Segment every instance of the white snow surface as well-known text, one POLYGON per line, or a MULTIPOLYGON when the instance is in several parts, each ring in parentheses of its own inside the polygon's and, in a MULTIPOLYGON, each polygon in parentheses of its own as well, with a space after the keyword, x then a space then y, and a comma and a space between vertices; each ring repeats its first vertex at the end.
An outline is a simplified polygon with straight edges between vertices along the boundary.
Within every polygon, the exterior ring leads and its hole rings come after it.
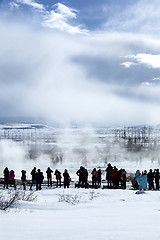
POLYGON ((20 201, 14 206, 7 211, 0 211, 0 224, 1 228, 0 235, 2 240, 55 240, 107 240, 123 240, 127 239, 131 240, 150 239, 156 240, 160 239, 160 229, 159 225, 160 215, 160 191, 147 191, 143 194, 135 194, 137 191, 126 189, 127 190, 89 189, 77 189, 72 186, 68 189, 60 188, 51 188, 53 189, 44 188, 40 191, 34 192, 37 197, 36 202, 20 201), (66 197, 68 201, 63 200, 66 197))

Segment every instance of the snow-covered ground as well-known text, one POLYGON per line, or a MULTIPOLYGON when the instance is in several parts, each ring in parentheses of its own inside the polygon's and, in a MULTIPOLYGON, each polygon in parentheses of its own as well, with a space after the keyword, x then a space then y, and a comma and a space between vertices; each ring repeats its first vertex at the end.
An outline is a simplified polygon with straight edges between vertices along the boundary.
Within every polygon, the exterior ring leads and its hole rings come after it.
POLYGON ((147 191, 143 194, 135 194, 137 191, 126 189, 128 190, 86 189, 76 189, 72 187, 68 189, 59 188, 51 189, 43 188, 42 191, 36 192, 37 198, 36 202, 21 201, 8 211, 0 211, 0 224, 1 228, 0 235, 2 240, 39 240, 54 240, 52 239, 61 240, 94 240, 92 239, 101 240, 120 240, 131 239, 129 240, 149 239, 160 240, 160 229, 159 225, 160 213, 160 191, 147 191))

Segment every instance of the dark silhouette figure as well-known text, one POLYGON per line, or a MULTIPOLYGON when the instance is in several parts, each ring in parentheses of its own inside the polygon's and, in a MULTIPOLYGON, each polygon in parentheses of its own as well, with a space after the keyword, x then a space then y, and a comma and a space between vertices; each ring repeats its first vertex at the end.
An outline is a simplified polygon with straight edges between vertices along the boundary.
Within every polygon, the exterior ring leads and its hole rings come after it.
POLYGON ((97 177, 98 185, 101 186, 101 177, 102 173, 100 168, 97 173, 97 177))
POLYGON ((153 183, 154 177, 154 172, 153 174, 152 170, 151 168, 148 174, 147 173, 147 178, 149 185, 149 190, 153 190, 152 189, 154 190, 154 181, 153 183))
POLYGON ((88 187, 88 172, 86 168, 84 168, 84 179, 85 187, 88 187))
POLYGON ((56 169, 54 174, 56 178, 57 183, 56 186, 57 188, 59 184, 60 188, 61 186, 61 181, 62 175, 61 177, 61 172, 56 169))
POLYGON ((64 180, 64 188, 67 188, 65 187, 69 188, 70 181, 70 179, 71 181, 70 176, 66 168, 63 174, 64 180))
POLYGON ((34 184, 36 184, 36 167, 34 167, 31 172, 30 174, 32 175, 32 182, 30 186, 30 190, 32 190, 33 183, 34 184))
POLYGON ((84 187, 87 183, 87 179, 85 178, 88 178, 88 173, 86 169, 82 166, 80 168, 76 173, 79 177, 79 182, 78 183, 79 187, 84 187))
POLYGON ((39 168, 38 171, 37 171, 35 176, 36 182, 36 191, 39 190, 43 189, 41 187, 41 185, 43 182, 44 177, 42 172, 41 172, 39 168))
POLYGON ((110 186, 112 186, 112 182, 113 172, 113 168, 109 162, 108 166, 105 171, 106 171, 106 179, 108 184, 108 188, 110 186))
POLYGON ((155 178, 156 190, 159 190, 159 181, 160 177, 159 173, 159 169, 156 169, 155 174, 154 172, 155 178))
POLYGON ((49 188, 49 184, 52 188, 52 174, 53 172, 50 168, 49 166, 46 171, 47 175, 48 185, 49 188))
POLYGON ((24 170, 20 171, 22 172, 21 181, 22 179, 23 190, 26 190, 26 171, 24 170))
POLYGON ((122 174, 122 168, 118 170, 118 181, 117 179, 118 183, 119 184, 117 185, 122 187, 122 176, 121 178, 122 174))
POLYGON ((125 169, 122 169, 121 176, 121 181, 123 190, 124 189, 126 189, 126 173, 125 169))
POLYGON ((9 175, 9 171, 7 167, 6 167, 3 172, 4 176, 4 189, 6 185, 7 190, 8 188, 9 175))

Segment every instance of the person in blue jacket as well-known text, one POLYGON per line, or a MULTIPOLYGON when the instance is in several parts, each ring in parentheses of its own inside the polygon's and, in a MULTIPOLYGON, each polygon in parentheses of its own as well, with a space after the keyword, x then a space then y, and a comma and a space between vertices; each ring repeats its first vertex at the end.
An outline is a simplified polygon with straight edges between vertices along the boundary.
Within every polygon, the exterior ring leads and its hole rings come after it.
POLYGON ((41 185, 43 182, 44 177, 42 171, 41 173, 40 169, 38 169, 35 176, 36 184, 36 191, 39 190, 43 189, 41 187, 41 185))
POLYGON ((102 172, 101 174, 101 169, 99 169, 98 172, 97 177, 98 185, 101 186, 101 178, 102 172))

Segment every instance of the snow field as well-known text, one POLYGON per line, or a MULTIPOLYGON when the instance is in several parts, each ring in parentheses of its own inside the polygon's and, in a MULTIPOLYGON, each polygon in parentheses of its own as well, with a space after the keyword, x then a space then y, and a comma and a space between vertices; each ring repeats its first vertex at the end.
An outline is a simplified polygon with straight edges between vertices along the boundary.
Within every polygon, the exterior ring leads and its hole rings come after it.
POLYGON ((56 189, 44 189, 40 192, 36 192, 37 198, 36 202, 27 202, 21 201, 7 212, 0 211, 1 239, 7 240, 11 239, 22 240, 34 239, 39 240, 45 239, 49 240, 53 239, 68 240, 74 239, 78 240, 83 239, 87 240, 94 239, 102 240, 111 239, 119 240, 123 239, 136 239, 138 240, 142 238, 156 240, 160 239, 160 230, 159 226, 160 212, 160 191, 148 191, 144 194, 135 194, 135 191, 131 190, 126 190, 78 189, 71 188, 69 189, 58 188, 56 189), (61 200, 68 195, 70 196, 68 202, 61 200), (79 202, 74 202, 76 195, 79 202))

